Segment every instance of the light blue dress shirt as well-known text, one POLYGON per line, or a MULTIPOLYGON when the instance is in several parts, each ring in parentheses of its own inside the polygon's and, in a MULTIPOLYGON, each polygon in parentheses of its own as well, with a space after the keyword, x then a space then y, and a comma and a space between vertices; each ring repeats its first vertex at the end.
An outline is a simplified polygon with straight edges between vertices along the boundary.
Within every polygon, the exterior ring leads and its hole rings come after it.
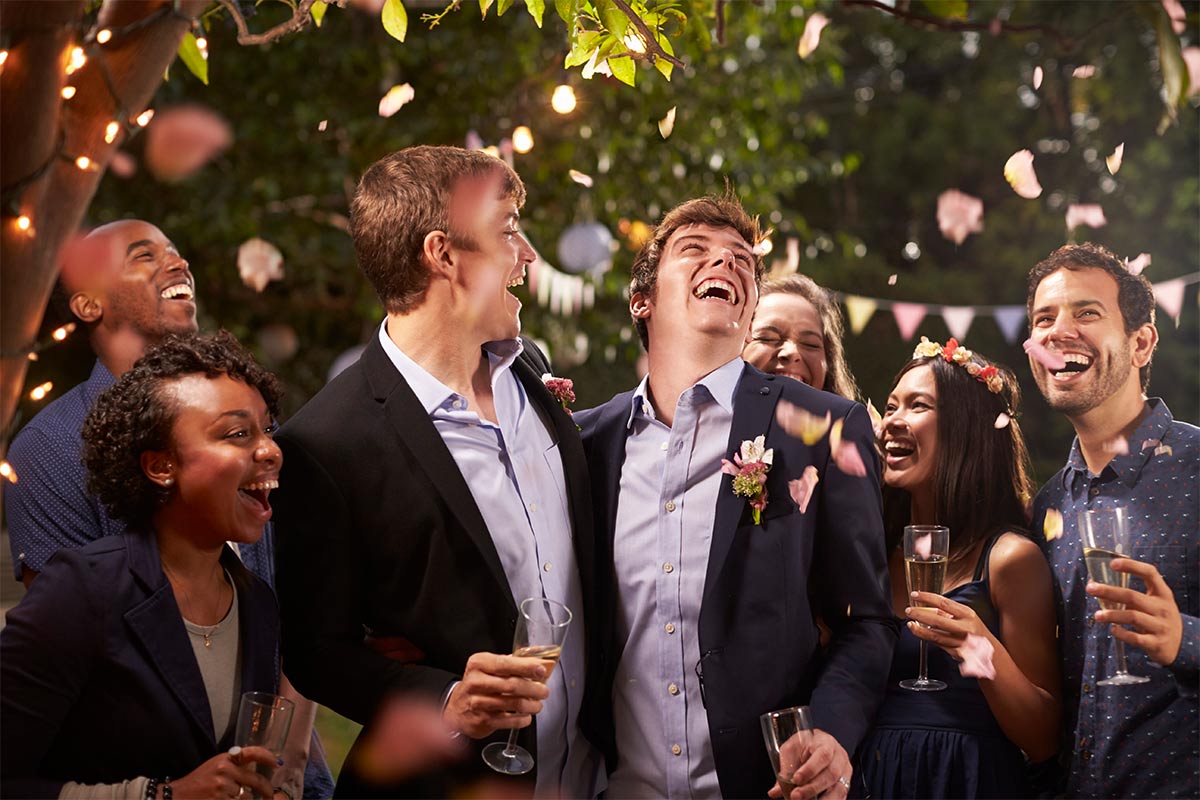
POLYGON ((698 627, 722 468, 733 418, 733 396, 745 364, 739 357, 718 368, 681 394, 671 428, 656 418, 648 397, 648 383, 644 379, 633 396, 615 525, 614 560, 619 589, 618 635, 625 644, 614 682, 613 699, 619 766, 609 779, 608 798, 719 798, 720 792, 706 714, 696 669, 700 659, 698 627))
POLYGON ((483 346, 491 366, 491 385, 498 424, 482 419, 468 404, 466 398, 442 384, 397 347, 387 334, 386 320, 379 332, 381 345, 430 417, 461 472, 489 530, 516 605, 528 597, 545 597, 565 604, 574 613, 559 666, 547 681, 550 694, 537 718, 537 796, 595 797, 603 759, 579 731, 578 718, 584 690, 585 634, 580 581, 575 556, 563 467, 553 431, 539 416, 510 367, 524 347, 520 340, 492 342, 483 346))

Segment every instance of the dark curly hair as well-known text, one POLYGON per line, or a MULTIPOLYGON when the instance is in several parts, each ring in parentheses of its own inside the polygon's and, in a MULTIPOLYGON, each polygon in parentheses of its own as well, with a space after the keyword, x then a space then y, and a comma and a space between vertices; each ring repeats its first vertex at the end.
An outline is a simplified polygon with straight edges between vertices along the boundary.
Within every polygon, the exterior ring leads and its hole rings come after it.
POLYGON ((171 336, 147 351, 112 387, 102 393, 86 418, 82 430, 84 463, 88 472, 88 489, 97 496, 112 517, 122 520, 131 530, 146 529, 155 511, 169 499, 171 491, 151 481, 143 471, 140 461, 143 452, 169 449, 177 408, 173 394, 163 391, 166 385, 185 376, 200 374, 210 378, 228 376, 258 390, 273 417, 278 414, 281 391, 277 378, 256 362, 231 333, 221 331, 214 335, 171 336))

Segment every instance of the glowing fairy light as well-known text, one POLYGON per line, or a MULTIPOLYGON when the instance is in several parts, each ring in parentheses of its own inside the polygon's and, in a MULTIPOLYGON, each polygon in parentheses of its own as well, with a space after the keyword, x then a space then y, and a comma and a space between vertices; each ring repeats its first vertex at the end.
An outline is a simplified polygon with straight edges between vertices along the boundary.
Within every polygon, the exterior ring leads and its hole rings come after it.
POLYGON ((105 142, 110 144, 114 142, 120 130, 120 126, 118 122, 113 121, 108 123, 105 130, 105 142))
POLYGON ((79 169, 85 171, 91 168, 92 161, 86 156, 79 156, 74 163, 79 169))
POLYGON ((16 223, 19 230, 28 231, 31 229, 32 223, 29 216, 23 214, 18 217, 16 223))
POLYGON ((136 124, 140 127, 146 127, 152 119, 155 113, 153 109, 147 109, 136 117, 136 124))
POLYGON ((206 37, 201 36, 196 38, 197 47, 203 59, 207 60, 208 56, 208 52, 207 47, 208 43, 206 37))
POLYGON ((577 102, 576 97, 572 87, 568 85, 563 84, 557 86, 552 94, 551 104, 554 111, 563 115, 571 113, 575 109, 577 102))
POLYGON ((62 98, 68 100, 74 97, 76 93, 76 87, 69 85, 63 87, 61 94, 62 98))
POLYGON ((72 322, 55 329, 50 336, 55 342, 60 342, 66 339, 76 328, 76 324, 72 322))
POLYGON ((31 390, 29 394, 30 399, 36 402, 43 400, 46 396, 53 388, 53 383, 48 381, 31 390))
POLYGON ((66 69, 66 74, 71 74, 81 68, 86 64, 87 58, 83 48, 76 46, 71 49, 68 65, 66 69))
POLYGON ((512 137, 512 141, 513 149, 518 153, 524 154, 529 152, 534 146, 534 140, 531 129, 527 126, 522 125, 517 127, 513 132, 512 137))
POLYGON ((16 472, 7 460, 0 460, 0 476, 14 484, 18 482, 18 478, 16 472))
POLYGON ((8 51, 8 49, 0 50, 0 68, 4 65, 8 57, 8 51))
POLYGON ((96 36, 96 41, 100 44, 105 44, 110 41, 113 35, 111 29, 101 29, 96 36))

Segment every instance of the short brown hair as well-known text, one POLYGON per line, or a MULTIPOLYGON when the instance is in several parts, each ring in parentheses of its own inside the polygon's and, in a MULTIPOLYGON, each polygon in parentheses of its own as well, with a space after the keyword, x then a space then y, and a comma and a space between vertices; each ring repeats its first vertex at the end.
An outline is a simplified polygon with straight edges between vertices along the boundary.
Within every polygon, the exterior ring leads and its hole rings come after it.
POLYGON ((823 386, 816 387, 855 401, 860 399, 859 391, 853 374, 846 360, 843 343, 844 323, 840 308, 830 292, 805 275, 794 274, 766 282, 760 287, 760 300, 771 294, 791 294, 801 297, 813 305, 821 320, 823 344, 826 362, 826 378, 823 386))
MULTIPOLYGON (((1087 269, 1099 269, 1111 275, 1118 286, 1118 304, 1126 334, 1132 334, 1143 326, 1155 324, 1155 300, 1151 284, 1144 276, 1131 273, 1113 252, 1102 246, 1087 242, 1075 245, 1066 245, 1057 249, 1032 269, 1028 277, 1027 300, 1027 312, 1032 325, 1034 300, 1038 286, 1045 278, 1061 269, 1076 271, 1087 269)), ((1140 370, 1141 388, 1143 392, 1148 388, 1151 366, 1148 361, 1140 370)))
POLYGON ((422 262, 424 239, 431 231, 444 230, 457 245, 468 248, 474 246, 467 236, 451 230, 449 215, 451 196, 460 180, 497 173, 501 175, 503 196, 515 200, 519 208, 525 202, 525 188, 519 176, 504 162, 484 152, 446 146, 415 146, 389 154, 372 165, 361 178, 351 204, 350 229, 359 266, 374 288, 381 302, 389 313, 406 313, 420 303, 429 284, 429 274, 422 262))
MULTIPOLYGON (((764 272, 764 265, 757 246, 766 233, 761 230, 758 217, 749 216, 730 186, 723 196, 711 196, 689 200, 669 210, 637 255, 631 268, 631 294, 640 293, 653 297, 656 286, 658 268, 663 249, 670 238, 678 229, 688 225, 700 225, 715 228, 730 228, 737 232, 754 250, 756 283, 761 283, 764 272)), ((643 346, 648 349, 649 335, 645 320, 635 318, 634 323, 643 346)))

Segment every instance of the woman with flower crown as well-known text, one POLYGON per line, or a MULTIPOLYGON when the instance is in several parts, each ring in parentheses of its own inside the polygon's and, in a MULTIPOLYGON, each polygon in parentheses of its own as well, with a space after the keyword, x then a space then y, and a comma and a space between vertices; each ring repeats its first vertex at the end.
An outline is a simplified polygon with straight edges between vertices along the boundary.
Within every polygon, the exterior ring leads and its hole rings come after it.
POLYGON ((907 620, 894 653, 888 689, 873 732, 859 748, 857 769, 871 798, 955 798, 1031 796, 1025 764, 1045 761, 1057 752, 1060 707, 1054 607, 1050 572, 1038 545, 1028 537, 1026 508, 1032 488, 1027 451, 1015 416, 1020 392, 1013 374, 949 340, 945 346, 923 339, 899 373, 888 397, 878 437, 884 463, 884 515, 895 616, 907 620), (943 594, 907 594, 901 539, 905 525, 934 524, 949 527, 950 543, 943 594), (918 692, 899 687, 900 680, 917 676, 919 640, 928 642, 928 676, 948 684, 944 691, 918 692))

